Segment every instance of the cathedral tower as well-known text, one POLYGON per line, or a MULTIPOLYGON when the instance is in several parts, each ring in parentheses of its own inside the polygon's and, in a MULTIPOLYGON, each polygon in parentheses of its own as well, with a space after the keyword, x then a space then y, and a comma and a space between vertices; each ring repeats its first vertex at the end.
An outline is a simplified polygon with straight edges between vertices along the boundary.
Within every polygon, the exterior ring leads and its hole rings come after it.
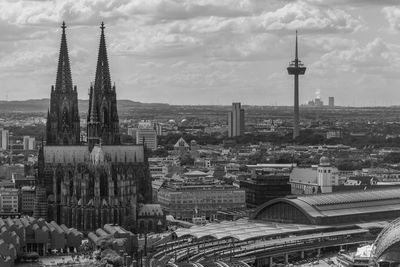
POLYGON ((56 84, 51 87, 50 109, 48 110, 46 127, 46 141, 47 145, 76 145, 80 143, 80 121, 78 107, 77 91, 76 86, 73 87, 72 82, 70 65, 67 44, 65 31, 66 27, 63 21, 62 28, 62 33, 61 42, 58 65, 56 80, 56 84))
POLYGON ((115 145, 120 144, 119 127, 119 122, 117 110, 116 94, 115 85, 111 87, 111 82, 104 32, 104 22, 101 25, 101 32, 96 73, 94 84, 90 85, 89 98, 89 106, 87 120, 88 120, 87 127, 88 144, 90 152, 94 145, 100 142, 105 145, 115 145))

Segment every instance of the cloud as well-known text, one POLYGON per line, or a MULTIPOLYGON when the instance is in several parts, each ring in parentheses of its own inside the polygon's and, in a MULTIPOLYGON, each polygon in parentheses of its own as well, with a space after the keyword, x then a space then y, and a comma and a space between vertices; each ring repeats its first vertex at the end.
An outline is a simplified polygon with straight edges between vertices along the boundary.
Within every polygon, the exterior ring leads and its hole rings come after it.
POLYGON ((222 0, 218 1, 206 0, 193 1, 189 0, 180 1, 174 0, 98 0, 66 0, 44 1, 18 1, 10 0, 0 2, 0 18, 7 19, 16 24, 21 24, 42 25, 50 23, 58 23, 63 20, 65 20, 74 25, 87 25, 98 24, 100 19, 104 19, 109 23, 122 19, 129 19, 133 16, 141 16, 143 20, 149 23, 162 23, 166 21, 192 19, 192 18, 213 16, 222 17, 233 17, 250 15, 253 6, 250 0, 222 0))
MULTIPOLYGON (((2 73, 24 73, 23 76, 27 73, 42 73, 55 72, 57 67, 58 53, 57 49, 49 49, 44 47, 41 49, 35 49, 34 51, 26 49, 17 50, 10 54, 5 55, 0 58, 0 69, 2 73)), ((88 51, 81 48, 75 48, 69 51, 69 56, 73 71, 75 65, 86 61, 88 51)))
POLYGON ((185 0, 181 1, 171 0, 134 0, 117 8, 118 11, 127 16, 132 15, 143 15, 147 16, 149 22, 158 23, 179 20, 185 20, 202 17, 234 17, 247 16, 251 14, 252 6, 251 1, 222 0, 218 1, 210 0, 201 0, 197 1, 185 0))
POLYGON ((356 18, 343 10, 334 8, 322 8, 303 2, 292 2, 274 11, 265 12, 259 16, 253 18, 254 24, 257 25, 260 30, 271 31, 288 31, 292 32, 297 29, 309 33, 326 33, 349 32, 353 32, 362 28, 364 23, 360 18, 356 18))
POLYGON ((387 43, 380 38, 377 38, 363 46, 358 43, 349 49, 332 51, 323 55, 320 60, 314 63, 310 68, 326 72, 324 73, 333 72, 348 72, 373 75, 388 75, 400 66, 400 48, 399 46, 387 43))
POLYGON ((382 13, 383 13, 390 26, 390 29, 394 31, 399 31, 400 29, 400 7, 392 6, 390 7, 385 7, 382 9, 382 13))
POLYGON ((361 7, 370 6, 378 6, 395 5, 399 3, 398 0, 346 0, 328 0, 330 1, 322 0, 304 0, 309 3, 322 6, 330 6, 328 7, 337 6, 349 6, 356 7, 363 6, 361 7))

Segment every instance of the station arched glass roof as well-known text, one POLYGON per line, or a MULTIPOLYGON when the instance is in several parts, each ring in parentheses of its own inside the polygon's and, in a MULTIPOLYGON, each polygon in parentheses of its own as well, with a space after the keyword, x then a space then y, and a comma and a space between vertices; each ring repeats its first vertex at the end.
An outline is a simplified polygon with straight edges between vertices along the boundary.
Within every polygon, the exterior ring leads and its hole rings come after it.
POLYGON ((400 242, 400 218, 398 218, 385 227, 378 236, 374 242, 372 256, 375 261, 379 259, 390 247, 400 242))
POLYGON ((337 217, 341 217, 358 215, 379 213, 386 212, 393 214, 394 218, 400 215, 400 188, 395 189, 388 189, 357 191, 348 191, 337 193, 333 193, 282 198, 278 198, 265 203, 256 209, 253 216, 254 219, 261 219, 261 214, 270 207, 278 203, 286 203, 294 207, 303 213, 309 219, 310 223, 318 224, 320 218, 328 222, 328 218, 337 217))

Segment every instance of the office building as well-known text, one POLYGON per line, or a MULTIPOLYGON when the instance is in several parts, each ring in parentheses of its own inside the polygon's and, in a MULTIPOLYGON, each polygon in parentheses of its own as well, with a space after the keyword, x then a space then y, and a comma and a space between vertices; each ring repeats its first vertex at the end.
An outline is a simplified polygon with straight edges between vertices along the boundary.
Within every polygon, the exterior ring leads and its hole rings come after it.
POLYGON ((18 189, 10 188, 2 188, 0 191, 0 212, 3 213, 17 213, 18 209, 19 203, 18 204, 19 198, 18 194, 19 190, 18 189))
POLYGON ((279 197, 283 197, 291 194, 291 187, 288 183, 290 178, 289 173, 270 171, 260 169, 254 170, 251 179, 247 179, 240 182, 240 188, 246 190, 246 204, 248 208, 255 208, 265 203, 266 202, 279 197))
POLYGON ((11 180, 14 185, 14 188, 20 189, 21 187, 26 186, 35 186, 36 182, 36 180, 35 176, 27 176, 22 173, 12 173, 12 177, 11 180))
POLYGON ((1 136, 0 141, 1 145, 0 143, 0 149, 3 150, 8 150, 9 148, 9 130, 8 130, 1 128, 0 127, 0 132, 1 136))
POLYGON ((157 136, 162 136, 163 134, 163 128, 162 124, 156 122, 155 124, 154 122, 154 128, 156 131, 157 136))
POLYGON ((329 107, 331 107, 331 108, 335 106, 334 101, 334 97, 329 97, 328 99, 329 107))
POLYGON ((241 103, 232 103, 232 109, 233 110, 228 113, 228 136, 231 137, 242 136, 244 133, 245 124, 245 120, 244 109, 241 108, 241 103))
POLYGON ((137 128, 132 127, 128 127, 127 132, 128 135, 133 137, 136 138, 136 136, 137 128))
POLYGON ((200 217, 204 216, 206 220, 215 220, 218 211, 225 211, 242 210, 246 208, 245 190, 229 185, 201 184, 193 184, 189 185, 181 184, 167 184, 159 189, 157 197, 159 203, 165 211, 176 219, 188 221, 192 221, 192 217, 200 217))
POLYGON ((336 128, 338 129, 329 129, 326 134, 326 138, 329 139, 337 138, 341 138, 343 137, 343 133, 342 129, 336 128))
POLYGON ((20 191, 20 200, 21 204, 20 211, 23 215, 24 214, 32 216, 34 212, 35 196, 36 195, 35 188, 34 186, 23 186, 20 191))
POLYGON ((143 121, 139 122, 138 128, 136 132, 136 144, 143 144, 143 139, 147 149, 153 150, 157 149, 158 144, 157 143, 157 135, 156 130, 155 130, 151 121, 143 121))
POLYGON ((24 136, 23 139, 23 149, 26 150, 34 150, 35 148, 35 138, 33 137, 28 136, 24 136))

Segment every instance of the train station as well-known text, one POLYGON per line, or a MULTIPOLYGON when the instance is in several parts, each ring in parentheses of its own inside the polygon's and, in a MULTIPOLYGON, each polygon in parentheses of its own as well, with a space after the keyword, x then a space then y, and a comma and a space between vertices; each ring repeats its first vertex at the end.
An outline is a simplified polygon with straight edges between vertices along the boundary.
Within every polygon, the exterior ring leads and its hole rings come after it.
MULTIPOLYGON (((196 225, 189 228, 178 228, 171 236, 171 240, 154 248, 156 252, 152 257, 153 266, 183 266, 179 263, 201 263, 213 261, 246 264, 250 266, 272 266, 279 262, 283 264, 313 256, 318 257, 326 250, 334 249, 338 251, 345 246, 356 246, 373 243, 382 229, 390 228, 383 238, 384 242, 378 243, 379 255, 376 260, 387 260, 391 254, 387 254, 386 250, 394 241, 393 228, 400 228, 400 220, 397 227, 389 228, 391 222, 400 216, 400 189, 386 189, 376 190, 280 198, 268 202, 256 209, 249 219, 243 219, 210 223, 204 226, 196 225), (390 235, 391 240, 387 241, 390 235)), ((394 261, 400 261, 400 259, 390 259, 394 261)))

